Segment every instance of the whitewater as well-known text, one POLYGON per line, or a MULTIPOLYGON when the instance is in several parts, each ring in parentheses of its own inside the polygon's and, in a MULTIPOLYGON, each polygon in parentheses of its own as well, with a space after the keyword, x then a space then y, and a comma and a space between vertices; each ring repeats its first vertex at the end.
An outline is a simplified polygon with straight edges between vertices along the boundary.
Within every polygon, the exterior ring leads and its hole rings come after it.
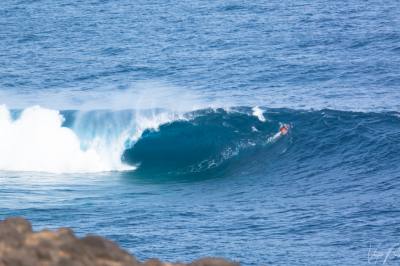
POLYGON ((111 117, 105 117, 96 123, 94 116, 91 121, 85 120, 85 114, 79 113, 74 121, 74 125, 70 128, 64 126, 65 117, 58 111, 35 106, 23 109, 14 120, 12 112, 3 104, 0 108, 0 170, 11 171, 34 171, 60 173, 116 171, 133 170, 135 166, 129 166, 121 162, 121 156, 127 141, 135 141, 145 129, 156 129, 161 124, 170 121, 175 115, 163 113, 153 114, 148 117, 142 116, 135 117, 134 126, 130 120, 120 128, 115 127, 117 122, 111 117), (90 136, 86 135, 88 131, 92 131, 90 136), (77 132, 82 133, 81 137, 77 132))

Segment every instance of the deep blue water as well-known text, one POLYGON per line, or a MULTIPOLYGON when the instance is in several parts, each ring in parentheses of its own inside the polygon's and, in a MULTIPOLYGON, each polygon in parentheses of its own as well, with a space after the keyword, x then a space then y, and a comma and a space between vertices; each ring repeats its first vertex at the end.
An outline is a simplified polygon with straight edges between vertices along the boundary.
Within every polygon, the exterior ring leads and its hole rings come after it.
POLYGON ((79 235, 94 233, 110 238, 141 259, 155 257, 172 261, 189 261, 202 256, 220 256, 240 261, 244 265, 395 265, 399 263, 400 237, 399 218, 400 164, 400 4, 396 1, 257 1, 94 1, 4 0, 0 6, 0 219, 10 216, 24 216, 32 221, 35 229, 70 227, 79 235), (291 126, 287 135, 273 139, 283 122, 291 126))

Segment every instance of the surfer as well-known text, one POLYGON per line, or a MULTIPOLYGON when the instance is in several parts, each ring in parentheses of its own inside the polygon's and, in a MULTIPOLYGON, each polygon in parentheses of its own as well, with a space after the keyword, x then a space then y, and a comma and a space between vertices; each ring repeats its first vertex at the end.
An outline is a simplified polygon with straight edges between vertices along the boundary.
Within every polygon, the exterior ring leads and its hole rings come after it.
POLYGON ((279 130, 279 131, 281 135, 285 135, 287 134, 289 129, 289 125, 287 124, 282 124, 279 130))
POLYGON ((290 127, 290 125, 288 124, 281 124, 280 129, 279 127, 279 132, 278 132, 273 136, 269 138, 268 137, 268 142, 274 142, 276 141, 283 136, 287 134, 288 134, 290 127))

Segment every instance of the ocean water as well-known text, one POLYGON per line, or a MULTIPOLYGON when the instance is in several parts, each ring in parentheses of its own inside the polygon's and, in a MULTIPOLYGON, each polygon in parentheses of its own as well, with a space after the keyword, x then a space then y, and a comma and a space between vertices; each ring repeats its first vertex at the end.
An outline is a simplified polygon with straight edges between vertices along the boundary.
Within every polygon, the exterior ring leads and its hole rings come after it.
POLYGON ((398 265, 400 260, 399 196, 400 183, 400 4, 396 1, 260 1, 118 1, 2 0, 0 7, 0 219, 12 216, 23 216, 33 221, 34 229, 70 227, 79 235, 98 234, 111 239, 141 259, 155 257, 169 261, 189 261, 202 256, 220 256, 239 261, 244 265, 398 265), (287 135, 277 136, 282 123, 291 127, 287 135))

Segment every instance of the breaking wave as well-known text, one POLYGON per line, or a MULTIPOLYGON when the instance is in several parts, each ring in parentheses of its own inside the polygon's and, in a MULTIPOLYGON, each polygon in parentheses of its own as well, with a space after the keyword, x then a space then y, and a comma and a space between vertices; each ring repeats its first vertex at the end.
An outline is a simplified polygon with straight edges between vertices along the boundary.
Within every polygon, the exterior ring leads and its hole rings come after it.
POLYGON ((227 109, 204 109, 191 112, 176 113, 164 109, 111 111, 105 110, 79 111, 58 111, 35 106, 20 110, 10 110, 5 106, 0 106, 0 171, 35 171, 61 173, 117 171, 128 171, 170 174, 187 174, 202 173, 218 169, 243 165, 252 165, 252 168, 263 168, 267 162, 284 161, 288 168, 300 164, 306 160, 324 160, 329 163, 331 158, 359 165, 374 163, 367 156, 377 157, 376 161, 383 159, 390 163, 400 153, 400 119, 397 113, 359 113, 330 110, 310 111, 240 107, 227 109), (279 130, 281 123, 288 123, 292 125, 289 134, 273 141, 271 139, 279 130))

